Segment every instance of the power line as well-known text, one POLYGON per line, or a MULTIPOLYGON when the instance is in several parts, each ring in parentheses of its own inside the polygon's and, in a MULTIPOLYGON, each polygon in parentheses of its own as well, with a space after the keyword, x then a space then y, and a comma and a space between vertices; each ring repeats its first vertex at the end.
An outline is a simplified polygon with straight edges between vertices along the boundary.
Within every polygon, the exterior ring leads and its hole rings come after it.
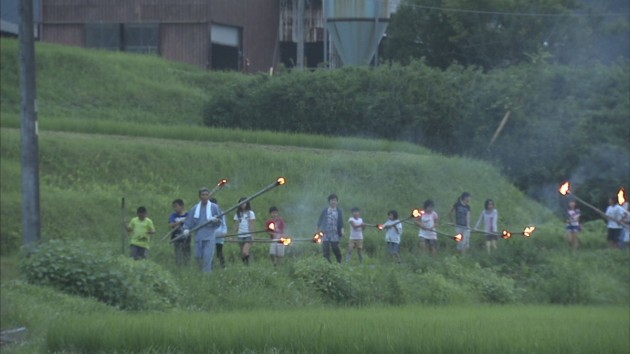
POLYGON ((443 7, 403 3, 401 7, 405 6, 417 9, 422 9, 437 10, 447 12, 469 13, 474 14, 496 15, 503 16, 540 17, 609 17, 630 16, 630 13, 567 13, 563 14, 543 13, 534 13, 512 12, 495 11, 473 10, 443 7))

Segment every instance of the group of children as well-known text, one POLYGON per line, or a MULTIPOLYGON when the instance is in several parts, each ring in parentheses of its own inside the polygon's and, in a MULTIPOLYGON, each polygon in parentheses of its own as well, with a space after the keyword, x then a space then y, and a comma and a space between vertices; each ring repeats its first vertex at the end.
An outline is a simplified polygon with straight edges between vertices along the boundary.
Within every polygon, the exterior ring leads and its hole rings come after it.
MULTIPOLYGON (((211 272, 213 268, 213 262, 215 253, 221 267, 225 268, 225 258, 223 254, 223 247, 226 238, 237 238, 243 263, 249 265, 256 215, 251 208, 250 202, 245 198, 239 199, 239 206, 234 216, 234 234, 228 235, 228 228, 225 215, 217 218, 221 214, 216 198, 210 198, 209 190, 205 187, 200 189, 199 194, 200 202, 188 211, 182 199, 177 199, 172 202, 173 211, 169 218, 171 241, 174 245, 175 259, 177 266, 186 266, 190 263, 191 255, 191 230, 199 227, 195 239, 195 257, 202 271, 211 272)), ((140 206, 137 210, 137 216, 133 218, 125 225, 127 230, 131 235, 130 245, 131 257, 136 260, 147 258, 150 246, 149 239, 156 232, 152 220, 147 217, 147 209, 140 206)), ((273 240, 279 240, 284 233, 286 225, 277 207, 273 206, 268 209, 270 217, 266 224, 274 223, 273 230, 269 230, 269 237, 273 240)), ((284 255, 284 245, 278 242, 271 242, 269 249, 270 258, 274 266, 278 264, 284 255)))
MULTIPOLYGON (((628 201, 621 205, 619 203, 617 197, 612 196, 608 198, 608 206, 604 214, 607 224, 607 241, 610 248, 617 248, 626 249, 630 240, 630 234, 628 224, 630 220, 630 213, 628 209, 628 201)), ((578 235, 582 228, 580 221, 581 213, 574 198, 568 201, 565 217, 567 236, 568 243, 572 250, 577 250, 579 246, 579 240, 578 235)))
MULTIPOLYGON (((197 237, 195 255, 203 270, 211 271, 213 257, 215 253, 221 267, 225 268, 225 259, 223 253, 223 246, 227 237, 237 237, 243 263, 249 265, 256 216, 247 198, 241 198, 234 218, 234 234, 229 235, 225 215, 215 225, 211 232, 214 245, 206 245, 197 237)), ((404 222, 418 227, 419 249, 435 257, 437 253, 438 235, 452 236, 437 230, 440 220, 432 200, 428 198, 423 205, 423 213, 411 221, 400 219, 397 210, 389 210, 387 214, 388 219, 381 225, 385 233, 387 251, 396 262, 400 262, 400 246, 404 222)), ((492 199, 487 199, 474 227, 471 226, 470 192, 463 192, 449 211, 450 223, 444 224, 454 226, 457 234, 462 236, 456 247, 464 254, 470 246, 471 231, 485 234, 487 253, 496 250, 499 236, 498 224, 498 212, 492 199)), ((191 238, 189 234, 192 225, 191 220, 198 217, 200 205, 204 202, 204 196, 209 196, 208 188, 201 188, 200 193, 201 202, 190 211, 186 211, 183 200, 178 198, 172 202, 173 213, 169 216, 169 224, 172 229, 171 238, 174 245, 176 264, 180 266, 188 265, 191 257, 191 238)), ((343 212, 338 206, 338 196, 332 193, 328 198, 328 207, 322 210, 316 227, 322 234, 323 255, 329 262, 331 248, 337 261, 341 264, 342 258, 339 241, 344 237, 344 224, 343 212)), ((131 255, 135 260, 148 257, 150 235, 155 234, 155 228, 144 207, 139 207, 136 215, 126 226, 127 231, 131 233, 131 255)), ((606 214, 608 222, 608 240, 610 247, 627 247, 630 236, 627 227, 629 216, 628 203, 620 207, 615 198, 611 198, 606 214)), ((350 262, 353 253, 356 249, 359 262, 363 262, 363 232, 367 226, 377 226, 364 223, 359 207, 353 207, 349 218, 350 232, 346 261, 350 262)), ((580 211, 575 200, 569 200, 566 214, 566 226, 568 243, 574 251, 579 247, 578 234, 581 230, 580 219, 580 211)), ((272 221, 275 227, 267 232, 272 240, 279 240, 284 234, 286 225, 277 208, 273 205, 269 210, 269 219, 266 223, 267 228, 272 221)), ((279 264, 285 253, 285 246, 279 242, 271 242, 268 250, 273 266, 279 264)), ((208 201, 220 211, 216 199, 212 198, 208 201)), ((216 211, 208 214, 208 221, 213 216, 216 211)))
MULTIPOLYGON (((384 223, 380 225, 385 232, 385 240, 387 244, 387 251, 396 262, 400 262, 400 246, 403 229, 403 223, 408 223, 419 227, 419 248, 435 257, 437 253, 437 240, 438 234, 446 235, 437 230, 440 220, 435 208, 435 203, 429 199, 423 203, 423 213, 412 221, 400 220, 397 210, 389 210, 387 214, 388 218, 384 223)), ((480 215, 474 228, 471 227, 470 193, 464 191, 449 212, 452 221, 457 233, 461 234, 462 238, 457 247, 463 254, 470 246, 470 237, 471 231, 484 233, 486 238, 486 248, 488 252, 496 249, 499 235, 497 225, 498 213, 491 198, 486 200, 484 209, 480 215)), ((321 212, 317 227, 322 234, 323 255, 330 262, 330 248, 336 256, 337 262, 341 263, 341 253, 339 247, 340 239, 344 236, 343 217, 343 213, 338 207, 338 196, 332 193, 328 198, 329 206, 321 212)), ((354 207, 350 210, 352 214, 348 220, 350 231, 346 261, 350 261, 355 249, 360 263, 363 259, 362 253, 363 247, 363 230, 368 226, 377 226, 364 223, 359 207, 354 207)))

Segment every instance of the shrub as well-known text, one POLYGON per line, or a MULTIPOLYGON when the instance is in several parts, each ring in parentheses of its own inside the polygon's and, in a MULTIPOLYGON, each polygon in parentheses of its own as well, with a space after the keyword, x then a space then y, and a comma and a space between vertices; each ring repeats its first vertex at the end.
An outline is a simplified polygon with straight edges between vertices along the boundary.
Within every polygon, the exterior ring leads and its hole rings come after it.
POLYGON ((69 294, 91 297, 110 305, 129 310, 160 309, 174 304, 177 298, 177 288, 170 274, 157 265, 149 261, 136 262, 121 256, 115 257, 82 241, 71 241, 53 240, 42 244, 26 253, 20 265, 28 283, 50 286, 69 294))
POLYGON ((348 270, 336 263, 331 263, 320 257, 310 257, 301 259, 295 262, 292 269, 292 275, 304 283, 307 287, 316 291, 320 294, 325 301, 333 303, 344 304, 357 304, 356 290, 353 285, 348 270))

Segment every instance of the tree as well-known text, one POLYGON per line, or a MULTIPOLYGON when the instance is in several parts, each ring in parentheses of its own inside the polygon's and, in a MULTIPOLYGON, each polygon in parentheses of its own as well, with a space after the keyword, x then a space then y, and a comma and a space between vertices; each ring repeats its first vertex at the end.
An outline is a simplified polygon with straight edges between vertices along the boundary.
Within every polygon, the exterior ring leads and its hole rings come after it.
MULTIPOLYGON (((406 0, 392 17, 388 30, 383 55, 384 59, 406 63, 413 59, 424 59, 428 65, 445 68, 454 63, 466 66, 473 65, 488 69, 505 67, 529 61, 533 57, 539 57, 541 52, 549 53, 553 62, 564 64, 596 60, 610 60, 611 53, 604 53, 599 43, 606 39, 621 44, 611 46, 628 48, 628 20, 619 14, 627 13, 628 4, 622 4, 620 0, 612 0, 591 3, 584 0, 534 0, 525 2, 516 0, 406 0)), ((619 50, 616 55, 628 53, 619 50)))

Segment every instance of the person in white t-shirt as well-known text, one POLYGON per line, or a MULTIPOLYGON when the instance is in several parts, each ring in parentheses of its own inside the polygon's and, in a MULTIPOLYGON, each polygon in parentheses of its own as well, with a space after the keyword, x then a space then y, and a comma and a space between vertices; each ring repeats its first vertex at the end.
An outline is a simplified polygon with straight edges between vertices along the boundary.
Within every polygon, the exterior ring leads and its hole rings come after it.
POLYGON ((630 241, 630 226, 629 228, 630 216, 629 206, 628 202, 626 202, 621 206, 624 210, 624 216, 622 220, 622 222, 624 222, 620 238, 620 247, 623 249, 627 249, 630 241))
POLYGON ((255 221, 256 219, 254 211, 251 210, 251 206, 249 201, 242 203, 247 199, 243 197, 238 200, 240 204, 234 217, 234 219, 236 226, 236 233, 239 234, 238 239, 240 248, 242 255, 242 260, 245 265, 249 265, 250 251, 252 246, 253 236, 250 232, 254 230, 255 221))
POLYGON ((354 207, 350 210, 352 215, 348 221, 350 225, 350 234, 349 239, 348 250, 346 260, 348 262, 350 262, 352 255, 353 250, 356 249, 359 261, 361 264, 363 259, 362 255, 363 245, 363 230, 366 228, 360 215, 361 213, 359 207, 354 207))
POLYGON ((437 234, 436 229, 439 222, 439 215, 434 211, 435 204, 430 198, 424 202, 423 208, 424 212, 415 222, 419 227, 419 248, 425 251, 427 250, 434 257, 437 255, 437 234))
POLYGON ((490 252, 497 249, 497 241, 499 237, 497 227, 498 212, 494 205, 494 201, 491 199, 487 199, 484 204, 484 209, 481 213, 477 222, 474 229, 483 230, 486 234, 486 249, 488 253, 492 253, 490 252), (481 225, 484 227, 480 229, 481 225))
POLYGON ((609 197, 609 205, 606 210, 606 215, 608 232, 607 237, 608 243, 610 248, 618 248, 620 247, 619 243, 621 234, 622 233, 624 214, 625 216, 625 211, 617 202, 617 197, 609 197))
POLYGON ((401 237, 403 232, 403 228, 402 223, 399 219, 398 212, 395 210, 390 210, 388 213, 388 219, 382 226, 385 231, 386 229, 386 236, 387 248, 388 252, 392 257, 395 262, 400 263, 400 247, 401 237))

